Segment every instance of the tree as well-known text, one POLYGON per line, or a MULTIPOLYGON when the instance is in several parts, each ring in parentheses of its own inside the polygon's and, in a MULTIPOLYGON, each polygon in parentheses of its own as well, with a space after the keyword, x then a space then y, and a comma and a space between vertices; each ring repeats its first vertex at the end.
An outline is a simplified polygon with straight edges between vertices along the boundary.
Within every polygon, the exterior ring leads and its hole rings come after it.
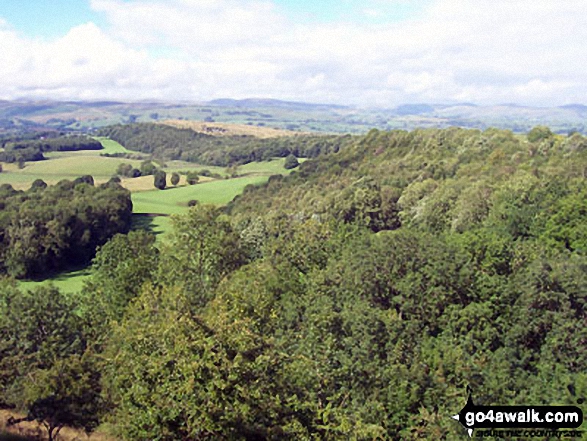
POLYGON ((230 164, 225 170, 226 174, 230 176, 231 178, 235 178, 239 176, 238 174, 239 172, 239 168, 238 164, 230 164))
POLYGON ((527 134, 527 138, 529 142, 535 142, 550 138, 554 135, 549 128, 545 126, 536 126, 527 134))
POLYGON ((155 173, 154 178, 154 186, 159 189, 162 190, 166 188, 166 174, 163 170, 159 170, 155 173))
POLYGON ((233 292, 240 293, 238 280, 234 292, 229 286, 223 299, 219 299, 208 309, 197 315, 191 312, 190 300, 176 289, 164 288, 146 288, 132 305, 120 325, 115 324, 106 356, 111 361, 105 373, 105 390, 116 404, 114 417, 119 423, 118 428, 123 438, 141 441, 156 439, 164 441, 183 439, 224 439, 245 440, 310 439, 304 426, 307 412, 302 404, 297 408, 289 403, 297 401, 297 394, 282 373, 288 366, 292 356, 273 345, 272 338, 258 331, 260 323, 274 319, 271 306, 275 293, 256 292, 256 283, 244 284, 251 294, 246 308, 240 308, 240 298, 231 299, 233 292), (235 300, 225 305, 225 299, 235 300))
POLYGON ((92 262, 92 275, 86 282, 83 289, 83 299, 89 299, 90 303, 87 307, 97 316, 92 319, 102 323, 112 319, 120 320, 124 314, 128 303, 139 294, 142 285, 151 281, 157 268, 159 251, 154 247, 155 236, 144 231, 140 230, 114 236, 111 240, 97 250, 96 256, 92 262))
POLYGON ((227 219, 223 217, 220 209, 210 205, 199 204, 189 209, 187 214, 172 218, 174 229, 169 236, 168 249, 163 250, 166 259, 160 259, 159 275, 158 280, 164 284, 184 287, 186 292, 190 293, 194 304, 204 305, 213 294, 214 289, 222 278, 241 265, 244 260, 244 254, 241 250, 239 236, 232 228, 227 219))
POLYGON ((41 179, 36 179, 31 185, 31 189, 43 189, 47 188, 47 184, 41 179))
POLYGON ((152 175, 156 173, 157 172, 157 168, 150 160, 146 160, 141 163, 140 167, 140 171, 142 176, 152 175))
POLYGON ((0 400, 17 407, 24 408, 31 404, 24 392, 30 381, 35 381, 25 374, 35 371, 51 369, 56 360, 65 358, 71 355, 82 353, 85 345, 79 319, 76 315, 77 302, 70 296, 66 296, 54 287, 43 287, 23 292, 4 282, 0 290, 0 400))
POLYGON ((284 166, 284 168, 288 170, 293 169, 299 166, 299 162, 297 158, 292 154, 289 154, 286 158, 284 166))
POLYGON ((74 185, 82 184, 83 183, 93 186, 94 184, 94 180, 92 176, 90 175, 85 175, 77 178, 73 181, 74 185))
POLYGON ((186 176, 186 180, 189 185, 194 185, 198 183, 199 179, 198 173, 189 171, 186 176))
POLYGON ((101 395, 100 373, 97 358, 90 355, 79 356, 75 355, 56 362, 50 369, 43 369, 28 373, 32 381, 26 383, 24 394, 28 412, 25 418, 10 421, 11 425, 24 421, 36 421, 40 423, 46 428, 49 441, 55 440, 63 426, 83 429, 88 434, 98 426, 100 418, 106 409, 104 401, 101 395))
POLYGON ((131 164, 125 163, 120 163, 118 167, 116 173, 118 175, 127 177, 131 175, 131 171, 133 168, 131 164))
POLYGON ((171 184, 176 187, 180 180, 180 176, 178 173, 174 172, 173 171, 171 178, 171 184))
POLYGON ((25 160, 21 157, 20 157, 17 162, 18 166, 19 169, 23 169, 25 166, 25 160))

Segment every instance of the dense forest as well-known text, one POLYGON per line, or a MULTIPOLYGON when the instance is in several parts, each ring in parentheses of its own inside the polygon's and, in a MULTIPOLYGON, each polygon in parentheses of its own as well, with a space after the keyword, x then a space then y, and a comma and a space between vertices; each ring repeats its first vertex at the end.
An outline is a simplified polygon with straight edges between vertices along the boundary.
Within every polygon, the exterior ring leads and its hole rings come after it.
POLYGON ((62 181, 56 185, 49 187, 41 180, 36 180, 28 191, 16 191, 9 184, 0 185, 0 272, 19 278, 43 277, 52 272, 73 266, 78 266, 88 262, 95 253, 96 247, 102 245, 116 233, 127 233, 130 227, 132 208, 129 192, 114 182, 95 187, 91 176, 87 176, 71 181, 62 181))
POLYGON ((546 127, 536 127, 526 137, 492 128, 484 131, 458 129, 373 132, 347 141, 349 145, 301 164, 289 177, 275 176, 262 186, 251 186, 225 209, 204 205, 193 206, 189 214, 173 217, 174 230, 165 242, 156 244, 153 236, 140 230, 116 236, 99 248, 92 266, 92 276, 78 295, 64 295, 51 286, 21 293, 8 279, 0 286, 0 396, 4 405, 26 410, 30 419, 44 420, 53 434, 63 423, 91 431, 104 422, 123 440, 164 440, 461 439, 466 434, 451 417, 465 405, 469 386, 478 405, 575 405, 587 396, 587 183, 587 139, 578 134, 554 135, 546 127))
POLYGON ((0 141, 0 145, 4 150, 0 152, 0 162, 5 162, 12 163, 22 161, 37 161, 45 159, 43 153, 47 152, 60 151, 99 150, 103 148, 100 142, 94 139, 84 135, 61 135, 56 132, 43 133, 36 134, 31 134, 15 136, 4 136, 0 141))
POLYGON ((336 152, 353 141, 353 137, 349 135, 302 135, 291 137, 284 137, 261 139, 251 136, 228 136, 218 137, 193 131, 189 129, 181 129, 161 124, 143 123, 110 126, 99 130, 98 134, 114 140, 130 150, 149 154, 158 159, 167 160, 181 160, 210 165, 223 166, 268 160, 274 157, 286 157, 291 154, 297 157, 316 157, 321 154, 336 152))

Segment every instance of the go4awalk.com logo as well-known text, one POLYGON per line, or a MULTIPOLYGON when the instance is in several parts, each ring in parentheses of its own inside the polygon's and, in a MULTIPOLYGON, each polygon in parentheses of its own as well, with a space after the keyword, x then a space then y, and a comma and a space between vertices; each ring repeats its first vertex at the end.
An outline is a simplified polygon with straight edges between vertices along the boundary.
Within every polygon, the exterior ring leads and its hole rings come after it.
POLYGON ((583 422, 583 414, 581 408, 574 406, 476 406, 470 393, 465 407, 456 415, 451 417, 456 420, 466 429, 471 438, 475 429, 487 429, 478 431, 476 436, 539 437, 566 437, 581 436, 581 431, 566 429, 578 429, 583 422), (491 429, 507 429, 497 431, 491 429))

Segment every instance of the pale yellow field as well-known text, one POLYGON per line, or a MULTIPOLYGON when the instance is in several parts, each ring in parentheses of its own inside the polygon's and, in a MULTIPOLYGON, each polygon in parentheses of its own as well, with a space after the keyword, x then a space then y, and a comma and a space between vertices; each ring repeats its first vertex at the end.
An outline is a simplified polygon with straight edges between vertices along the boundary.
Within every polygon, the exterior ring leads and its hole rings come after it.
MULTIPOLYGON (((121 185, 129 190, 134 193, 135 192, 154 190, 154 176, 143 176, 136 178, 121 178, 121 185)), ((180 180, 177 187, 187 186, 186 177, 180 175, 180 180)), ((167 172, 167 188, 171 188, 175 187, 171 184, 171 174, 167 172)), ((199 177, 199 183, 208 182, 214 179, 207 177, 199 177)))
POLYGON ((239 136, 243 135, 261 138, 271 138, 287 136, 296 136, 300 134, 299 132, 263 127, 253 126, 242 124, 221 123, 178 120, 166 120, 161 123, 179 128, 190 129, 196 132, 216 136, 239 136))

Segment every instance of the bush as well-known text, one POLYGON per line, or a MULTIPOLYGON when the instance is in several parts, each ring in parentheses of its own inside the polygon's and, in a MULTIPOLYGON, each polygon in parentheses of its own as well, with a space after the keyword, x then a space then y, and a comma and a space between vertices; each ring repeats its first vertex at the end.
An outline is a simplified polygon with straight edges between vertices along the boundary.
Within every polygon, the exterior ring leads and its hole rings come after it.
POLYGON ((299 166, 299 162, 297 158, 292 154, 291 154, 287 156, 285 161, 284 168, 288 170, 293 169, 299 166))

